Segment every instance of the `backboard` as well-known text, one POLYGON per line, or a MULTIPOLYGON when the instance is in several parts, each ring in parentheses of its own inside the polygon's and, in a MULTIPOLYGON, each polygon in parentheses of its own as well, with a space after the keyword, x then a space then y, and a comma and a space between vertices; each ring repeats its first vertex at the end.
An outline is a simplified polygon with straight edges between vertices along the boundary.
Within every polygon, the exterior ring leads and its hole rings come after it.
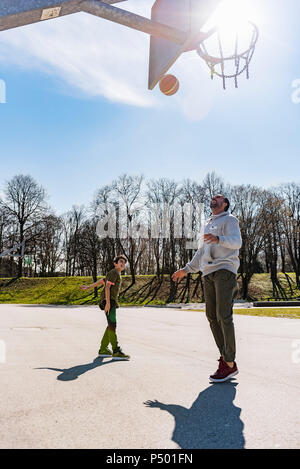
POLYGON ((198 35, 201 30, 221 1, 222 0, 156 0, 152 8, 151 19, 175 28, 182 31, 186 32, 186 40, 181 44, 177 44, 167 40, 151 35, 150 44, 149 73, 148 89, 152 90, 163 76, 179 57, 181 54, 187 50, 192 38, 198 35))

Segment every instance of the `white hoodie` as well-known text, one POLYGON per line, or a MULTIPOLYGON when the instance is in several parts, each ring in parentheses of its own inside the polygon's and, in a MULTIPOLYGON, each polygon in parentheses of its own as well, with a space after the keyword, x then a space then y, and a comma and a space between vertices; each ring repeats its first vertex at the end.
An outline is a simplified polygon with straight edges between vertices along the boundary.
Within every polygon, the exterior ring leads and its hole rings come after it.
POLYGON ((221 269, 225 269, 237 274, 237 271, 240 264, 239 259, 239 249, 241 248, 242 242, 239 226, 237 218, 227 212, 222 212, 221 214, 212 216, 205 224, 204 230, 204 234, 212 234, 219 237, 219 244, 210 244, 204 243, 197 251, 192 259, 183 269, 187 273, 195 273, 201 270, 204 276, 221 269))

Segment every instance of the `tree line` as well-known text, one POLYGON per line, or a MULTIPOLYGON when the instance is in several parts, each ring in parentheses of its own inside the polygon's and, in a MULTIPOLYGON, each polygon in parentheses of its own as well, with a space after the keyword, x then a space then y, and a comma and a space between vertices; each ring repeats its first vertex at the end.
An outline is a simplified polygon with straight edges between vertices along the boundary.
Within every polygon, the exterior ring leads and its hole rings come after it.
MULTIPOLYGON (((192 208, 192 227, 197 228, 196 212, 203 205, 205 218, 211 215, 209 205, 211 197, 220 192, 230 200, 230 212, 238 218, 243 242, 240 252, 240 267, 238 273, 242 288, 241 294, 244 299, 249 299, 249 284, 254 273, 269 272, 273 290, 273 297, 287 297, 278 277, 278 272, 284 273, 292 296, 294 287, 300 288, 300 184, 292 182, 265 189, 252 185, 230 185, 214 172, 209 172, 200 182, 188 179, 179 182, 166 178, 146 180, 142 175, 121 175, 109 184, 99 188, 88 206, 74 206, 64 214, 58 215, 47 203, 46 190, 30 175, 17 175, 4 184, 0 201, 0 254, 17 244, 18 250, 0 258, 0 276, 32 276, 92 276, 95 282, 98 275, 104 275, 109 268, 113 267, 113 259, 118 254, 124 254, 129 262, 125 272, 131 276, 129 288, 136 283, 136 275, 155 275, 157 279, 172 273, 186 264, 195 253, 195 248, 188 248, 188 236, 175 237, 175 223, 183 223, 183 218, 172 208, 176 204, 183 208, 187 202, 192 208), (114 207, 116 215, 114 220, 115 232, 114 237, 100 237, 97 228, 102 219, 109 223, 110 207, 114 207), (152 218, 158 219, 158 232, 154 238, 150 228, 152 218), (133 224, 137 227, 144 225, 144 231, 139 235, 138 229, 133 237, 131 229, 133 224), (167 234, 163 225, 165 210, 169 208, 167 234), (25 241, 23 257, 20 246, 25 241), (122 222, 119 216, 122 209, 122 222), (292 279, 290 272, 296 274, 292 279)), ((175 297, 177 287, 170 278, 170 299, 175 297)), ((196 288, 201 284, 201 273, 195 284, 196 288)), ((190 288, 188 275, 186 286, 190 288)))

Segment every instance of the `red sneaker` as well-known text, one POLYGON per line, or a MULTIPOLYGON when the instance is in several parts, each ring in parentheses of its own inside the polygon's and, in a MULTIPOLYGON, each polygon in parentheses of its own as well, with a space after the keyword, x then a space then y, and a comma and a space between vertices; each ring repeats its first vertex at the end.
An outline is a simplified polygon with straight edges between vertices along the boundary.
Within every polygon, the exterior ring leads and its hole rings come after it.
POLYGON ((219 362, 219 366, 218 370, 214 374, 210 376, 210 380, 213 382, 222 382, 226 381, 230 379, 234 376, 238 374, 238 369, 236 363, 237 362, 234 362, 234 366, 232 368, 224 361, 222 357, 220 357, 219 362))
POLYGON ((222 356, 220 356, 219 360, 218 358, 219 364, 217 371, 213 374, 215 375, 211 375, 210 378, 213 377, 217 376, 222 370, 224 367, 225 366, 227 365, 222 356))

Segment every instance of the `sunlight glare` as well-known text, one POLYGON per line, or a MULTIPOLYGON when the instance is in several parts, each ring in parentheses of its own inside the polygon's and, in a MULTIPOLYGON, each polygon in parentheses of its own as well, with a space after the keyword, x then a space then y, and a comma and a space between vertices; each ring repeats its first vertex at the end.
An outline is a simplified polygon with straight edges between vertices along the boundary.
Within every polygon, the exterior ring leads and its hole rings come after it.
MULTIPOLYGON (((257 9, 253 7, 253 1, 249 0, 224 0, 218 7, 205 25, 205 31, 216 26, 219 28, 220 37, 222 41, 223 51, 225 55, 232 55, 235 49, 236 39, 238 35, 238 47, 240 53, 248 48, 253 32, 253 28, 250 22, 257 23, 259 13, 257 9)), ((218 46, 212 44, 212 40, 208 39, 207 44, 211 55, 213 55, 217 52, 218 46)))
POLYGON ((224 0, 217 8, 211 17, 207 25, 211 27, 216 25, 222 29, 233 31, 232 30, 238 31, 242 30, 245 23, 251 21, 257 24, 258 16, 258 12, 256 8, 253 8, 253 1, 249 0, 224 0))

